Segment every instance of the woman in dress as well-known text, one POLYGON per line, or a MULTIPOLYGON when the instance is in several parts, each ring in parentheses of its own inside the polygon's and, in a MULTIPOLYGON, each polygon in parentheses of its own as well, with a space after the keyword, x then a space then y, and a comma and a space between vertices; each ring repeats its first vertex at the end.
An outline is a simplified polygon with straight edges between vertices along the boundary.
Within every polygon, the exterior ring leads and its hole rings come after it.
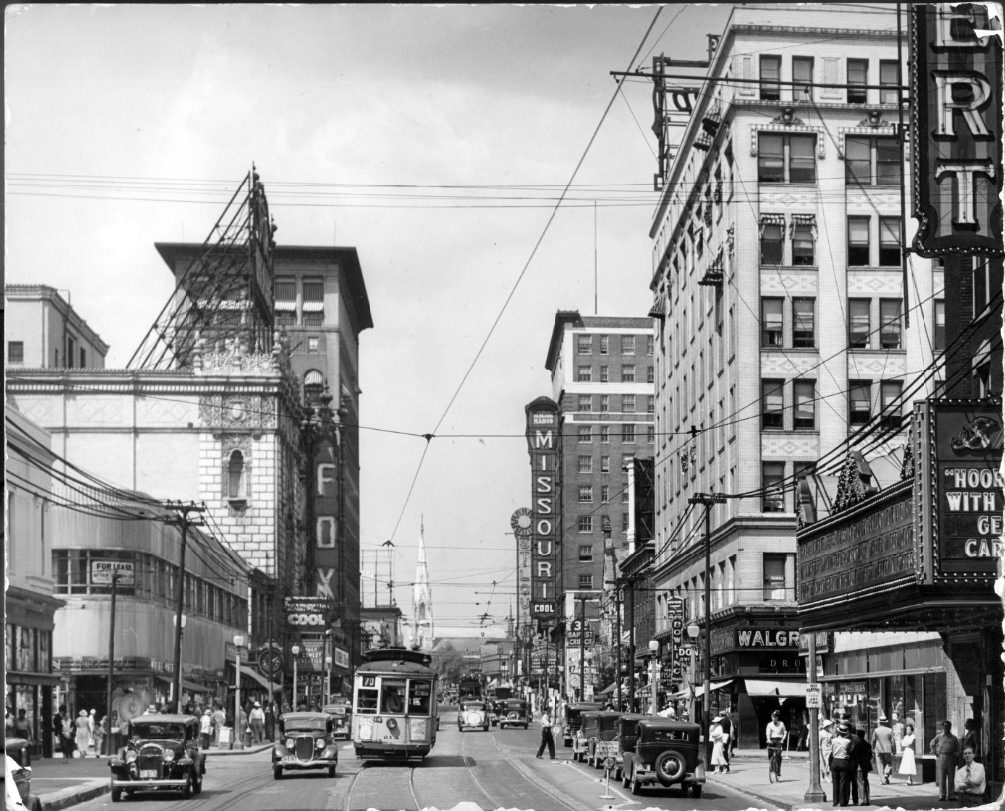
POLYGON ((905 732, 901 740, 902 754, 902 758, 899 770, 900 775, 907 777, 907 785, 913 785, 913 779, 917 772, 915 756, 915 732, 913 724, 909 722, 905 726, 905 732))
POLYGON ((721 725, 722 717, 718 715, 712 719, 712 723, 709 732, 709 737, 713 744, 711 763, 716 773, 724 773, 728 764, 725 757, 724 746, 728 744, 728 738, 721 725))
POLYGON ((91 738, 90 721, 89 716, 86 710, 80 710, 76 722, 76 747, 80 752, 80 758, 86 757, 91 738))

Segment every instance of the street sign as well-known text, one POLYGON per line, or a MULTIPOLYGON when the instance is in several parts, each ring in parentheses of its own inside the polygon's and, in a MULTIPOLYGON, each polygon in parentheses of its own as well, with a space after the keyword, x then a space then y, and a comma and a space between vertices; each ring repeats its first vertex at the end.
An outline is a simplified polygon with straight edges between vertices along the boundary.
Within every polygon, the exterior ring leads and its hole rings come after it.
POLYGON ((821 697, 821 686, 817 683, 808 684, 806 688, 806 705, 807 709, 818 709, 822 706, 821 697))
POLYGON ((96 585, 111 585, 113 576, 117 574, 117 585, 122 586, 127 586, 131 587, 135 585, 135 578, 134 563, 130 561, 92 559, 91 564, 91 584, 96 585))
POLYGON ((595 642, 594 632, 591 630, 586 630, 584 639, 582 632, 573 632, 569 634, 566 644, 568 648, 578 648, 581 644, 587 647, 593 646, 595 642))

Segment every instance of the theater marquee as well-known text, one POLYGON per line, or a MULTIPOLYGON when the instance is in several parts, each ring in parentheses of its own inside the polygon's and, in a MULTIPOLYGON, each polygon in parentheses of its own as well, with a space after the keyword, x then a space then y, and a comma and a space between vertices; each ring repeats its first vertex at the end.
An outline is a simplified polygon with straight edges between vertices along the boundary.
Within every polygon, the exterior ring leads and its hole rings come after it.
POLYGON ((987 8, 982 4, 912 5, 912 53, 911 96, 915 214, 921 222, 912 247, 922 256, 969 255, 1002 256, 1002 116, 1002 46, 999 33, 990 32, 987 8))

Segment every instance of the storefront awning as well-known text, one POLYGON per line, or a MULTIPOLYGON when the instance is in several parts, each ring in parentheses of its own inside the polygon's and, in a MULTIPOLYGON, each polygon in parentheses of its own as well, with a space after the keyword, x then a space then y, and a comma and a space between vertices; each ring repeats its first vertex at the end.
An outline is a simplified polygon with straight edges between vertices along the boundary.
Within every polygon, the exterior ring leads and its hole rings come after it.
POLYGON ((608 695, 615 691, 617 687, 617 683, 616 682, 609 685, 605 688, 597 693, 597 695, 608 695))
POLYGON ((748 697, 806 697, 806 683, 797 681, 763 680, 747 678, 745 682, 748 697))
POLYGON ((282 688, 279 681, 274 679, 270 684, 267 678, 263 676, 256 671, 250 669, 242 668, 241 671, 242 687, 247 687, 246 682, 249 680, 259 685, 267 691, 271 689, 274 693, 282 688))
MULTIPOLYGON (((729 679, 724 681, 710 683, 710 692, 714 692, 730 685, 734 679, 729 679)), ((690 697, 690 690, 686 688, 670 695, 668 699, 675 700, 686 699, 690 697)), ((700 684, 695 687, 694 694, 696 698, 704 696, 704 685, 700 684)))
MULTIPOLYGON (((182 689, 188 692, 200 694, 215 692, 213 688, 205 685, 182 679, 181 684, 182 689)), ((160 681, 169 685, 173 684, 173 678, 166 676, 159 676, 155 677, 160 681)))

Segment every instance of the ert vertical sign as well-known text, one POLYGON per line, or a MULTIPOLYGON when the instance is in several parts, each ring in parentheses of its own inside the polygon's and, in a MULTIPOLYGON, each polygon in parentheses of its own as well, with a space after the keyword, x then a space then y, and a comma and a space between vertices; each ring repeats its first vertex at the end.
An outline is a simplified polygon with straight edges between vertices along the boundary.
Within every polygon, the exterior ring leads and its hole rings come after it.
POLYGON ((553 620, 557 617, 558 561, 557 548, 560 517, 558 506, 558 473, 560 429, 557 403, 549 397, 539 397, 526 406, 526 435, 531 466, 532 492, 531 617, 540 620, 553 620))
POLYGON ((964 3, 911 5, 912 53, 911 96, 915 214, 921 222, 912 247, 922 256, 975 255, 999 257, 1005 255, 1002 242, 1002 54, 1001 31, 991 33, 986 5, 964 3))

